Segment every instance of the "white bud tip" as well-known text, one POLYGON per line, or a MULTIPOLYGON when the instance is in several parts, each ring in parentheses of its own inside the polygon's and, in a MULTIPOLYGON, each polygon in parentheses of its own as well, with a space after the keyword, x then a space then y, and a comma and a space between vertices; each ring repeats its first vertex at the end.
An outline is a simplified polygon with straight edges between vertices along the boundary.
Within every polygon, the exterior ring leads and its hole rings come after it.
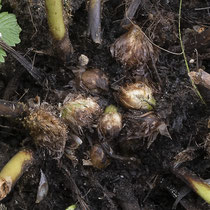
POLYGON ((192 64, 196 61, 194 59, 190 59, 189 63, 192 64))
POLYGON ((89 63, 89 59, 86 55, 82 54, 81 54, 79 58, 79 63, 81 66, 85 66, 89 63))

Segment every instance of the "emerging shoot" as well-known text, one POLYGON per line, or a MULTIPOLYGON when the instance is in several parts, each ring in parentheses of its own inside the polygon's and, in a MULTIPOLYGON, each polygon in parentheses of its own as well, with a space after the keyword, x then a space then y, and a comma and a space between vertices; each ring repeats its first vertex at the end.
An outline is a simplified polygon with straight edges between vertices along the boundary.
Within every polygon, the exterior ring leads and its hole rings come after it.
POLYGON ((209 204, 210 204, 210 184, 206 181, 201 178, 200 178, 192 172, 186 168, 173 168, 172 170, 175 175, 182 179, 185 183, 189 185, 197 194, 209 204))
POLYGON ((86 98, 81 95, 75 96, 77 95, 70 95, 66 100, 64 103, 63 107, 61 109, 61 116, 62 118, 69 126, 77 128, 79 130, 83 129, 81 127, 90 126, 92 122, 93 123, 96 117, 100 114, 101 110, 99 106, 94 98, 88 97, 86 98))
POLYGON ((103 135, 109 137, 114 137, 118 136, 118 135, 122 128, 122 115, 118 112, 116 107, 113 105, 108 105, 110 106, 106 107, 105 111, 101 118, 100 117, 98 126, 99 130, 102 134, 103 135))
POLYGON ((121 86, 119 93, 119 99, 123 105, 127 108, 137 109, 142 110, 152 110, 153 108, 156 104, 156 102, 153 96, 153 90, 143 82, 136 82, 138 83, 129 84, 125 87, 123 87, 121 86))

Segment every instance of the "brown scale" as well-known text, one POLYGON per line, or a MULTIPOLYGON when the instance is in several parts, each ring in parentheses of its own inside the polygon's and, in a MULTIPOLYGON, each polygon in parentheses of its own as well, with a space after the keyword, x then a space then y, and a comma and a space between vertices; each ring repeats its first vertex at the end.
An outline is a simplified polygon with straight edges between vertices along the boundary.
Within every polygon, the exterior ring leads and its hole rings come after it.
POLYGON ((61 158, 62 154, 63 155, 68 133, 66 125, 50 111, 44 108, 40 107, 31 111, 29 116, 25 117, 25 120, 24 125, 30 130, 30 134, 34 140, 35 144, 40 147, 46 148, 49 152, 50 155, 57 159, 61 158))

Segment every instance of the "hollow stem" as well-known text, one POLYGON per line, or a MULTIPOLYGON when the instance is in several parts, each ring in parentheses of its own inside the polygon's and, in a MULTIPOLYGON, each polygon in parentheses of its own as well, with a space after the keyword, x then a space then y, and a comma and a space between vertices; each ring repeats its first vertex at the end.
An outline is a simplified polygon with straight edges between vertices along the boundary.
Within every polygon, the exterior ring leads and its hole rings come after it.
POLYGON ((9 161, 3 168, 0 173, 0 200, 4 199, 9 193, 17 181, 26 170, 32 165, 34 161, 33 156, 33 152, 30 150, 26 150, 26 149, 20 151, 12 157, 9 161))

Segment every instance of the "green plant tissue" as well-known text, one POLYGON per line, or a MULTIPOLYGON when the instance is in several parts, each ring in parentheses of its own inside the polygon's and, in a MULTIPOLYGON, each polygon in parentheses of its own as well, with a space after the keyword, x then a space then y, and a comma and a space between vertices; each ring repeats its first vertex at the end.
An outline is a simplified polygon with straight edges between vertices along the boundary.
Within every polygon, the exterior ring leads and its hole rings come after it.
POLYGON ((67 208, 65 209, 68 210, 75 210, 76 209, 76 205, 72 205, 67 208))
MULTIPOLYGON (((1 12, 0 15, 0 36, 2 40, 10 46, 16 46, 14 45, 20 43, 20 40, 19 35, 21 31, 21 29, 17 22, 16 16, 14 14, 10 14, 7 12, 1 12)), ((5 61, 4 56, 6 56, 6 52, 1 48, 0 49, 0 62, 4 62, 5 61)), ((1 4, 1 1, 1 0, 0 1, 0 5, 1 4)), ((0 6, 1 9, 1 5, 0 6)))

